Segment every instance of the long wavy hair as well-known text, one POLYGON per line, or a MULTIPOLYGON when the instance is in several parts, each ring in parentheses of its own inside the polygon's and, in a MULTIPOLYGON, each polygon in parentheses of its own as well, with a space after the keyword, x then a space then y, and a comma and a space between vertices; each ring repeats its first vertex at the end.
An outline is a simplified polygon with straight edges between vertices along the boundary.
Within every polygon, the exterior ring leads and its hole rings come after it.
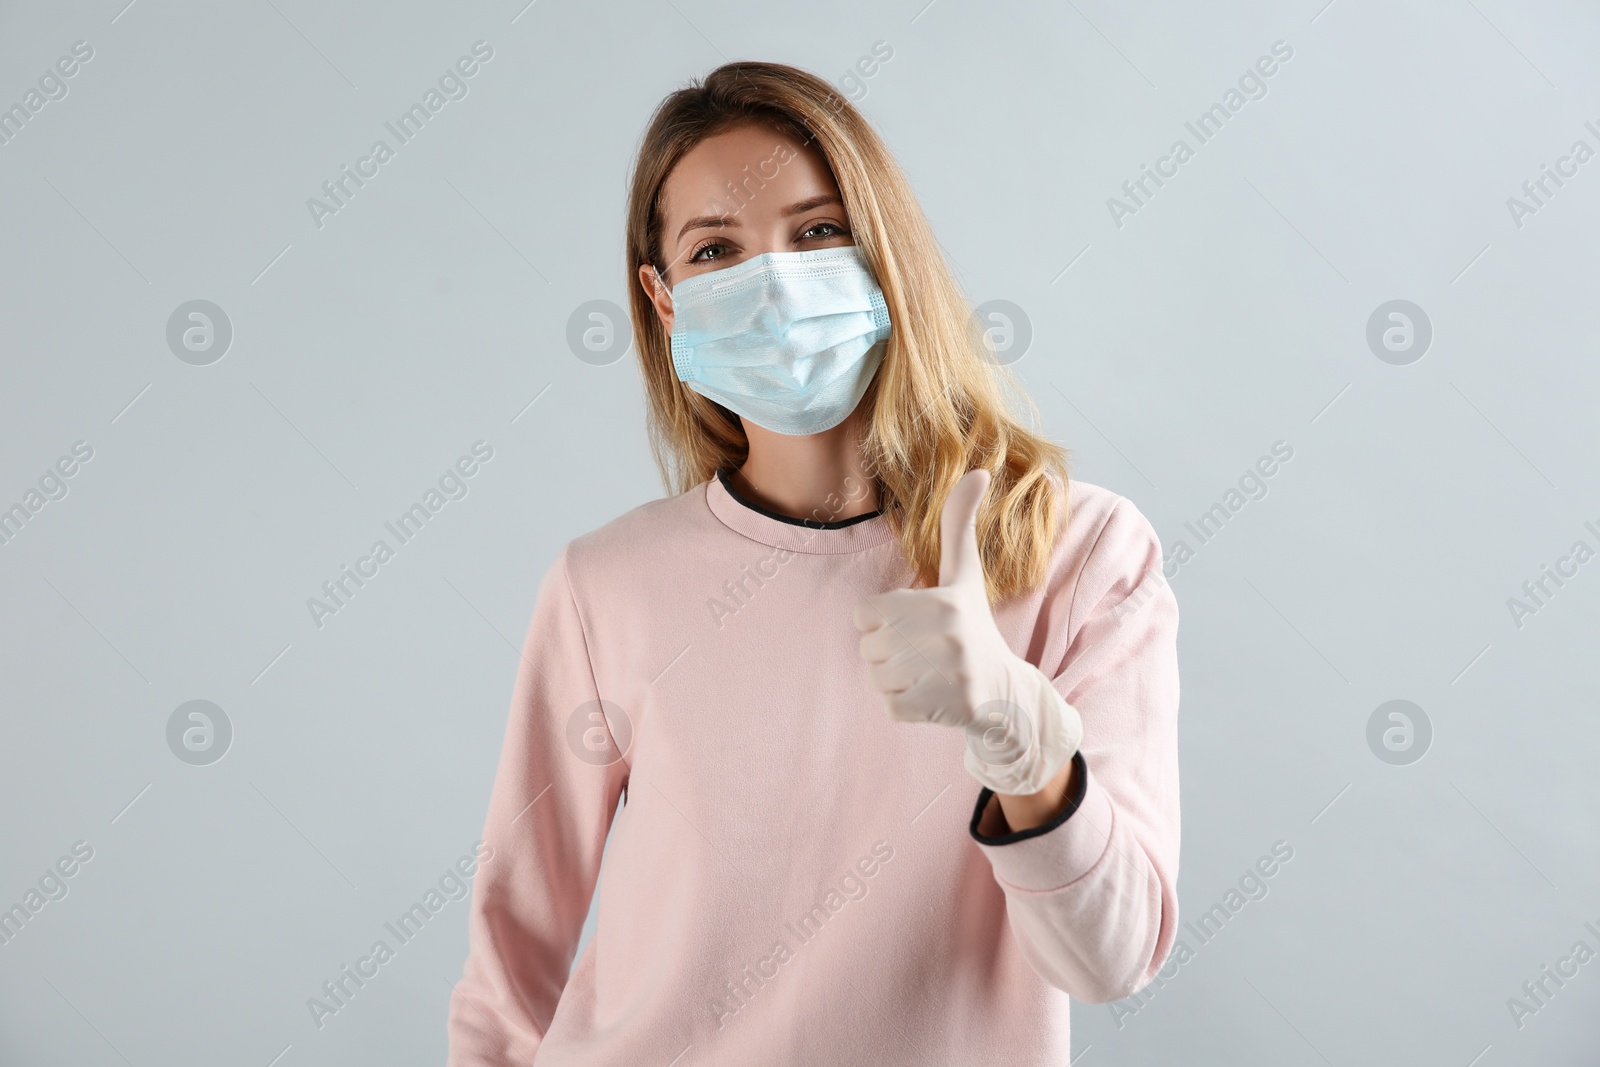
POLYGON ((626 248, 632 324, 649 408, 649 434, 656 463, 668 492, 681 493, 746 460, 749 444, 737 415, 679 382, 673 368, 668 335, 638 277, 639 267, 650 263, 663 275, 661 190, 678 161, 699 142, 739 125, 760 123, 819 149, 835 177, 854 238, 883 293, 893 326, 880 367, 861 402, 868 412, 862 456, 877 485, 880 505, 921 586, 938 584, 942 506, 957 480, 976 466, 990 470, 992 483, 977 517, 976 530, 991 603, 1034 589, 1044 581, 1053 546, 1067 519, 1068 450, 1030 431, 1007 407, 1008 390, 1036 423, 1037 410, 1005 367, 995 362, 914 193, 883 141, 856 108, 820 77, 789 65, 734 61, 668 95, 656 109, 641 142, 630 180, 626 248))

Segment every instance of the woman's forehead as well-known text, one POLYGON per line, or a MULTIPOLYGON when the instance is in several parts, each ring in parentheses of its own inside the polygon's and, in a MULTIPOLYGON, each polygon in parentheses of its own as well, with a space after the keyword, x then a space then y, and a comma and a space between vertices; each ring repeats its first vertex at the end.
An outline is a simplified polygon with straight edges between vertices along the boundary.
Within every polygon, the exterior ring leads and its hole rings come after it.
POLYGON ((789 134, 763 125, 746 124, 707 138, 684 155, 663 183, 661 201, 666 240, 675 242, 684 223, 694 218, 727 215, 735 222, 758 200, 765 200, 772 209, 821 193, 837 193, 837 186, 820 152, 789 134), (772 193, 762 198, 756 193, 772 193))

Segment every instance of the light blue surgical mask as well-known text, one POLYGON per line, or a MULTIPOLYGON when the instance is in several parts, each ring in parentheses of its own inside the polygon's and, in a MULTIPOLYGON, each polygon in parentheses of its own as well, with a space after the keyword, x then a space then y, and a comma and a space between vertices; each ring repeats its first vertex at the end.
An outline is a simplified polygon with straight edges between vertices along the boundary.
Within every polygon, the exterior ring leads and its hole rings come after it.
POLYGON ((684 279, 671 289, 674 317, 671 348, 676 376, 690 388, 764 428, 787 435, 816 434, 840 424, 855 408, 880 365, 891 325, 884 297, 856 245, 816 250, 764 253, 740 264, 684 279))

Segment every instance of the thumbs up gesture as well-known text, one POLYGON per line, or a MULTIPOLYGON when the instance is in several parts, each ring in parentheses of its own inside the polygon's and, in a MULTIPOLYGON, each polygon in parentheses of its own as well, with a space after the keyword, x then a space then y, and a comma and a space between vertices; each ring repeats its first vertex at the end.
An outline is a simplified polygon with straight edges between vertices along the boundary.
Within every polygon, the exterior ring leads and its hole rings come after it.
POLYGON ((855 609, 854 622, 863 635, 859 647, 873 686, 883 695, 891 718, 899 721, 932 723, 962 729, 967 735, 966 769, 980 782, 1001 795, 1028 795, 1039 792, 1077 751, 1082 735, 1081 719, 1039 670, 1012 652, 996 625, 989 606, 975 527, 977 512, 991 480, 988 471, 976 468, 962 477, 949 494, 941 513, 941 561, 938 587, 894 590, 864 599, 855 609))

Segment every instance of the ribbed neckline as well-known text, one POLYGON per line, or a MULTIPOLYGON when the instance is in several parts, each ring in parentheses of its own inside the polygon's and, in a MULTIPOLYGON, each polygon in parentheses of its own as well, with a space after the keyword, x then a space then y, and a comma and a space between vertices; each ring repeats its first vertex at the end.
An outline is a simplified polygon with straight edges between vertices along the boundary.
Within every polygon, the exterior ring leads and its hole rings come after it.
POLYGON ((873 548, 891 539, 892 534, 881 510, 850 519, 831 522, 805 521, 783 517, 737 496, 725 481, 726 471, 720 471, 706 485, 706 502, 713 514, 732 530, 760 543, 796 552, 829 554, 855 552, 873 548))

